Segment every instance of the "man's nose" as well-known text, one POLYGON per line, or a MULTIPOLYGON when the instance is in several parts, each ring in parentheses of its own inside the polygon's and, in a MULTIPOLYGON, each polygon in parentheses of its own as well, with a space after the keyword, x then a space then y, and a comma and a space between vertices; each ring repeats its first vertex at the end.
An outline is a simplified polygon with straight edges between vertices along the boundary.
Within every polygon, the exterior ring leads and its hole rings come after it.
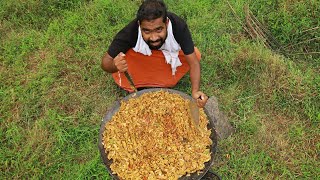
POLYGON ((158 38, 156 34, 154 33, 152 33, 150 37, 151 42, 152 41, 154 41, 158 40, 158 38))

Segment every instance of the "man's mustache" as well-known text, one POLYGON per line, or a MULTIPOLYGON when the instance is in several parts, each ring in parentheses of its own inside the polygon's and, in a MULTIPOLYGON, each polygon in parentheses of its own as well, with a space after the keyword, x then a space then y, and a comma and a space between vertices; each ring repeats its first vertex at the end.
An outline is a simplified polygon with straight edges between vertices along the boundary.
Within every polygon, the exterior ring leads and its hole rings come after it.
POLYGON ((159 39, 155 41, 150 41, 149 39, 149 43, 154 43, 161 42, 163 40, 159 39))

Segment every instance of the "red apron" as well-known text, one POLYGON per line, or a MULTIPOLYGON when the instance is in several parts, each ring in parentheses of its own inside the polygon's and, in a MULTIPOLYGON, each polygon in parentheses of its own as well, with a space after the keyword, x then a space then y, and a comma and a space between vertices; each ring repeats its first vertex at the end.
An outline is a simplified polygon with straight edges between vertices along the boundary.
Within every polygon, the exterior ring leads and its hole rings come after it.
MULTIPOLYGON (((150 56, 144 55, 140 53, 135 52, 135 51, 131 49, 127 52, 125 57, 128 65, 128 71, 133 81, 136 88, 145 87, 174 87, 183 76, 189 71, 190 67, 185 59, 184 54, 181 49, 179 52, 179 58, 182 64, 181 66, 177 67, 177 70, 174 76, 172 73, 171 65, 167 64, 164 56, 161 50, 152 50, 152 55, 150 56)), ((133 90, 130 86, 130 84, 123 72, 122 73, 117 72, 112 74, 115 81, 120 87, 129 92, 133 92, 133 90)), ((198 60, 200 61, 201 55, 198 49, 195 46, 195 52, 198 60)))

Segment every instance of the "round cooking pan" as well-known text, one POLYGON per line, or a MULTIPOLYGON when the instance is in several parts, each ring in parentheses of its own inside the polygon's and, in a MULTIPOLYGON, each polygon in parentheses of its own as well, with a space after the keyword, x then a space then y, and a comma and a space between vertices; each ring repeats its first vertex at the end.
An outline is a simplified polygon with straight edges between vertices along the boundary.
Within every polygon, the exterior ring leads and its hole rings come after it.
MULTIPOLYGON (((113 161, 108 159, 107 156, 108 155, 105 151, 105 149, 102 143, 103 133, 105 130, 105 126, 108 121, 112 118, 114 114, 118 112, 120 106, 120 102, 116 101, 114 105, 112 107, 107 113, 102 121, 100 128, 98 145, 103 162, 105 165, 107 170, 114 180, 119 180, 119 178, 116 174, 112 174, 113 172, 110 167, 113 161)), ((179 180, 193 180, 200 179, 206 174, 213 164, 214 155, 216 151, 217 141, 217 137, 213 122, 213 121, 209 115, 208 117, 208 112, 206 108, 204 108, 204 110, 208 118, 209 122, 207 126, 207 128, 211 130, 211 134, 210 137, 213 143, 210 147, 211 155, 211 160, 205 163, 205 167, 202 171, 202 173, 197 174, 197 172, 193 173, 189 176, 183 175, 185 176, 180 177, 179 180)), ((182 92, 175 90, 171 89, 159 88, 150 88, 152 89, 147 89, 136 92, 138 93, 133 93, 123 98, 122 100, 125 101, 130 100, 128 99, 138 97, 141 95, 145 93, 158 91, 162 90, 167 92, 181 95, 183 98, 187 99, 192 100, 192 97, 182 92)))

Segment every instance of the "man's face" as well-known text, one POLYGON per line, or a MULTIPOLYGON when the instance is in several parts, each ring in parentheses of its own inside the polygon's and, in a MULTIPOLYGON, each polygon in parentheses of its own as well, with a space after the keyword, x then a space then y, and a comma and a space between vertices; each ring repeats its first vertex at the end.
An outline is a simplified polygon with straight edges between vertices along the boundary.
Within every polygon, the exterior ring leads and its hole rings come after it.
POLYGON ((164 23, 162 17, 150 21, 144 20, 140 23, 140 25, 142 36, 144 40, 148 45, 150 49, 155 50, 159 49, 164 43, 166 39, 167 35, 167 23, 169 22, 164 23))

